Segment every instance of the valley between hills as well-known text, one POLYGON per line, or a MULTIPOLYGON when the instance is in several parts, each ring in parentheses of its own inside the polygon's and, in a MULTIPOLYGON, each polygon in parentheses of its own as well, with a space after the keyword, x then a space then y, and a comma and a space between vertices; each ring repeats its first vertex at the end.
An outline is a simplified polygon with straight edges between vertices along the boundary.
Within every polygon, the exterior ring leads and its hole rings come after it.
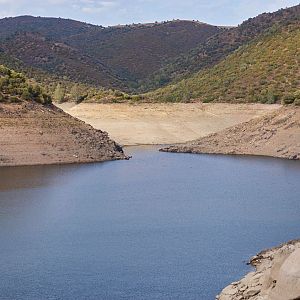
POLYGON ((79 104, 71 103, 55 104, 69 114, 91 125, 97 129, 102 129, 108 132, 112 138, 120 144, 125 146, 138 145, 158 145, 188 142, 207 135, 218 132, 224 129, 250 120, 259 117, 267 115, 279 109, 282 106, 278 104, 271 105, 261 104, 239 104, 217 103, 147 103, 135 104, 121 103, 109 104, 83 103, 79 104))
MULTIPOLYGON (((247 20, 235 27, 216 26, 196 21, 177 20, 144 24, 104 27, 66 19, 24 16, 0 19, 0 167, 87 163, 129 159, 126 146, 135 145, 160 145, 162 152, 180 153, 266 156, 299 161, 300 157, 300 4, 272 13, 265 13, 247 20)), ((249 262, 257 269, 241 280, 233 283, 223 290, 217 300, 290 300, 299 299, 299 241, 293 241, 279 247, 260 253, 249 262)))

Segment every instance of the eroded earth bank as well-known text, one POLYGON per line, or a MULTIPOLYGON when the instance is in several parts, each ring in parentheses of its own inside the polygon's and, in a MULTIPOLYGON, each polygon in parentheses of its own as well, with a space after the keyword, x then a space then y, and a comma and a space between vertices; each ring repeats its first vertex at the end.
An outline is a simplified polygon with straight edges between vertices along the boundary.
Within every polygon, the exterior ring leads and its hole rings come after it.
POLYGON ((257 155, 268 156, 292 159, 300 159, 300 107, 288 106, 290 107, 283 107, 259 118, 255 118, 247 122, 242 123, 193 141, 182 144, 173 145, 160 149, 163 151, 172 152, 195 153, 224 154, 257 155))
POLYGON ((118 144, 111 140, 106 132, 96 129, 80 120, 74 118, 52 105, 43 105, 32 101, 28 101, 17 104, 0 104, 0 166, 34 165, 39 164, 76 163, 125 159, 126 157, 122 149, 118 144))
POLYGON ((63 103, 58 106, 64 110, 69 114, 86 122, 95 128, 107 131, 114 140, 123 145, 156 144, 165 144, 182 143, 196 139, 222 130, 229 127, 267 114, 281 107, 278 105, 246 104, 211 103, 142 103, 138 104, 120 103, 109 104, 89 103, 83 103, 76 105, 73 103, 63 103))

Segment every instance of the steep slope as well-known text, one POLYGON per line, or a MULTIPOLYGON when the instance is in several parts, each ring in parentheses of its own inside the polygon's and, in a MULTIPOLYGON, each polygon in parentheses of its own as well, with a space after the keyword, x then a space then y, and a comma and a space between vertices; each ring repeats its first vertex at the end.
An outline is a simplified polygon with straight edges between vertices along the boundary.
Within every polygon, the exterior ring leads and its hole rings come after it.
POLYGON ((196 46, 200 43, 205 42, 210 36, 222 30, 217 27, 202 23, 187 21, 175 21, 145 25, 114 27, 105 29, 102 34, 96 33, 87 36, 85 40, 83 35, 67 40, 69 44, 80 48, 83 47, 88 54, 101 60, 118 74, 122 77, 132 81, 137 86, 139 81, 148 76, 164 65, 166 61, 175 57, 182 53, 185 53, 196 46))
POLYGON ((191 77, 176 84, 165 87, 145 96, 158 101, 188 101, 196 98, 205 102, 253 102, 272 103, 280 101, 294 102, 293 99, 300 98, 300 42, 300 21, 292 24, 274 28, 248 45, 242 47, 215 66, 209 69, 202 71, 191 77))
POLYGON ((121 79, 108 68, 100 61, 86 55, 81 51, 62 43, 49 40, 38 33, 17 33, 1 42, 1 49, 8 55, 21 61, 25 67, 40 69, 52 75, 57 75, 61 77, 66 76, 70 80, 86 83, 90 83, 107 87, 126 89, 121 79))
POLYGON ((121 147, 109 138, 107 133, 93 128, 85 123, 74 118, 52 105, 49 96, 43 93, 42 89, 37 85, 33 85, 22 75, 0 65, 0 166, 23 165, 86 162, 122 159, 126 158, 121 147))
POLYGON ((70 20, 24 16, 15 18, 0 19, 0 48, 7 54, 24 62, 27 66, 39 68, 49 73, 67 77, 72 80, 97 85, 122 89, 129 89, 137 86, 139 81, 164 65, 168 59, 175 57, 188 51, 207 39, 214 34, 222 30, 216 26, 190 21, 175 21, 159 23, 110 27, 106 28, 70 20))
POLYGON ((99 87, 89 84, 83 82, 79 83, 71 80, 66 77, 62 77, 57 74, 51 74, 38 68, 26 66, 24 62, 14 58, 6 53, 0 51, 0 61, 6 66, 11 69, 17 70, 20 73, 25 74, 27 78, 29 78, 31 82, 36 83, 43 88, 46 93, 51 96, 54 102, 65 102, 69 101, 81 103, 83 100, 90 101, 97 101, 100 99, 108 101, 108 99, 112 99, 115 101, 120 101, 129 97, 128 94, 116 90, 99 87), (58 100, 55 94, 59 86, 61 91, 59 99, 58 100))
POLYGON ((161 151, 174 152, 199 153, 226 154, 235 154, 258 155, 269 156, 293 159, 300 159, 300 107, 288 106, 290 107, 284 107, 263 117, 253 119, 247 122, 237 125, 216 133, 185 144, 170 146, 165 148, 161 151))
POLYGON ((273 13, 265 13, 244 22, 239 26, 217 33, 203 43, 189 52, 179 56, 173 60, 167 65, 153 74, 148 79, 141 83, 143 91, 160 87, 162 82, 166 84, 172 81, 177 81, 201 70, 211 67, 219 62, 238 48, 248 43, 267 30, 273 27, 285 25, 295 22, 299 22, 300 16, 300 4, 291 8, 283 9, 273 13))

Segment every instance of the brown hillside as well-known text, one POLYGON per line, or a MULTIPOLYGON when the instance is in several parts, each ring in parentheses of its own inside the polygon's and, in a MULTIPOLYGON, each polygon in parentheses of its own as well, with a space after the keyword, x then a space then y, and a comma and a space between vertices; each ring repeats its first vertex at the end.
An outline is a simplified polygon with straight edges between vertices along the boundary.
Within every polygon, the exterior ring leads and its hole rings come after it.
MULTIPOLYGON (((195 47, 200 43, 205 41, 214 34, 223 30, 218 27, 191 21, 176 21, 143 25, 118 26, 105 28, 71 20, 25 16, 13 18, 0 19, 0 49, 14 58, 21 60, 28 67, 34 66, 50 73, 66 76, 71 80, 109 87, 123 89, 136 87, 139 81, 164 65, 170 59, 186 52, 195 47)), ((5 60, 0 62, 5 64, 5 60)))
POLYGON ((22 62, 24 67, 40 69, 61 77, 66 76, 71 80, 86 83, 92 82, 93 84, 115 88, 125 88, 120 78, 105 66, 98 60, 82 53, 83 52, 63 43, 51 41, 37 33, 19 33, 7 38, 1 44, 2 50, 11 57, 16 58, 22 62))
POLYGON ((237 125, 216 133, 185 144, 172 146, 162 149, 162 151, 175 152, 198 153, 227 154, 235 154, 258 155, 278 157, 293 159, 300 159, 300 108, 291 106, 282 108, 265 116, 237 125))
POLYGON ((11 165, 22 165, 68 163, 100 161, 122 159, 126 158, 121 147, 109 138, 107 133, 100 130, 95 129, 81 121, 65 113, 51 104, 51 100, 49 96, 45 94, 40 86, 31 84, 29 80, 23 75, 0 65, 0 166, 11 165))
POLYGON ((128 78, 135 82, 151 74, 161 67, 169 60, 181 54, 185 53, 199 44, 206 41, 212 35, 222 30, 215 26, 191 21, 173 21, 148 25, 115 27, 107 28, 100 33, 94 32, 87 36, 79 35, 68 40, 67 43, 76 47, 85 47, 86 53, 103 61, 108 66, 114 70, 122 77, 128 78))
POLYGON ((43 105, 30 101, 14 104, 0 103, 0 166, 30 165, 93 162, 98 161, 117 160, 126 158, 120 146, 119 146, 109 138, 107 133, 93 128, 85 123, 74 118, 51 105, 43 105))

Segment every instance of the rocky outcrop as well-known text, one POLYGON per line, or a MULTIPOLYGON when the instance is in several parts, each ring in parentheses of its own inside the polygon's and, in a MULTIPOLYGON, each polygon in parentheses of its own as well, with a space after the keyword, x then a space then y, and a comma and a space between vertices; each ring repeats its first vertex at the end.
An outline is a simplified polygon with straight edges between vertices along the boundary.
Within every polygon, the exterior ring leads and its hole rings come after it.
POLYGON ((174 145, 161 149, 161 151, 172 152, 199 153, 222 154, 234 154, 257 155, 277 157, 292 159, 300 159, 300 107, 292 106, 284 107, 269 114, 229 128, 213 134, 204 137, 194 141, 183 144, 174 145))
POLYGON ((52 105, 44 105, 31 101, 25 101, 21 103, 0 103, 0 166, 34 165, 39 164, 52 164, 75 163, 91 162, 123 159, 127 158, 122 149, 119 145, 109 138, 108 133, 95 129, 91 126, 69 115, 52 105))
POLYGON ((255 269, 255 271, 249 273, 242 279, 227 286, 216 299, 221 300, 245 300, 249 299, 254 300, 295 300, 300 299, 300 240, 296 240, 287 243, 275 248, 266 250, 251 258, 250 263, 255 269))

